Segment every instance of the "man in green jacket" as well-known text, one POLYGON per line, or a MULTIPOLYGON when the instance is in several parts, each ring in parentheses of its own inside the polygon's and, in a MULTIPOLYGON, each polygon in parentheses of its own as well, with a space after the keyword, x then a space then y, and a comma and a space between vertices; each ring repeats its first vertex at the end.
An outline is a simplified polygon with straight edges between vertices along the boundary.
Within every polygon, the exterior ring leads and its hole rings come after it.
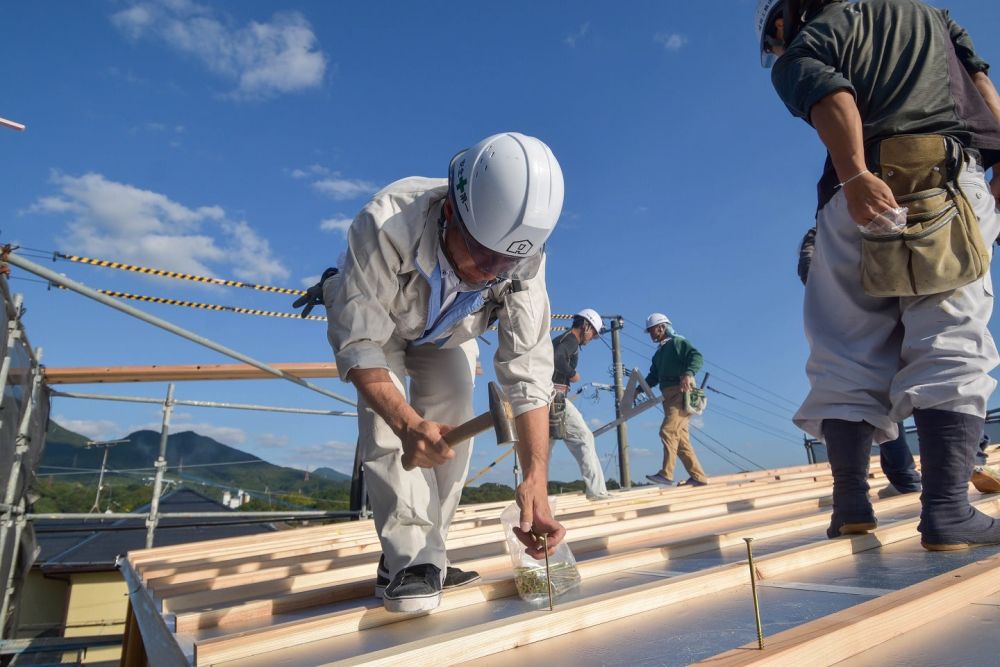
POLYGON ((694 377, 703 365, 702 355, 689 341, 674 332, 671 321, 663 313, 653 313, 647 318, 646 329, 652 340, 660 346, 653 357, 650 371, 645 379, 648 386, 658 385, 664 400, 664 419, 659 432, 664 451, 663 466, 657 473, 646 476, 650 481, 663 486, 674 486, 673 475, 677 457, 680 458, 689 476, 688 480, 679 485, 705 486, 708 481, 690 441, 689 430, 689 418, 684 405, 684 394, 695 388, 694 377))

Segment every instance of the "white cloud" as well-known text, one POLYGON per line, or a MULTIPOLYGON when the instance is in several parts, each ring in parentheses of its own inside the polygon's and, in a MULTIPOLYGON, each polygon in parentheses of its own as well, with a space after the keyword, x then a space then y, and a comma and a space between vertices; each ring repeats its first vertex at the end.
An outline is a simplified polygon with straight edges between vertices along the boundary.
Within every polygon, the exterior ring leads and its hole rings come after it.
POLYGON ((663 45, 666 50, 675 52, 681 49, 688 41, 688 38, 678 33, 657 33, 653 40, 663 45))
POLYGON ((335 441, 328 441, 322 443, 289 447, 283 448, 267 459, 279 464, 304 469, 313 470, 319 467, 330 467, 349 475, 353 468, 356 445, 352 443, 346 443, 335 441))
POLYGON ((301 285, 306 288, 311 287, 316 284, 320 281, 322 276, 319 273, 314 275, 308 276, 301 279, 301 285))
POLYGON ((216 276, 213 266, 223 267, 238 278, 262 281, 287 278, 290 272, 273 255, 268 242, 257 234, 246 222, 229 220, 220 206, 187 207, 162 194, 106 179, 103 175, 92 173, 77 177, 55 173, 51 179, 59 194, 40 198, 29 208, 29 212, 72 216, 60 237, 64 248, 81 254, 206 276, 216 276))
POLYGON ((338 232, 346 237, 353 219, 340 215, 339 216, 323 220, 319 226, 320 230, 328 232, 338 232))
MULTIPOLYGON (((211 438, 225 445, 236 446, 246 443, 247 435, 242 429, 234 427, 220 426, 209 423, 173 420, 170 426, 170 434, 188 431, 193 431, 199 435, 211 438)), ((152 423, 142 427, 151 430, 160 431, 162 423, 152 423)))
POLYGON ((602 425, 602 421, 598 418, 592 418, 588 421, 590 425, 595 428, 600 426, 602 425))
POLYGON ((56 422, 68 430, 78 433, 96 441, 102 441, 121 437, 124 433, 120 426, 116 422, 109 420, 84 420, 67 418, 61 415, 52 416, 52 420, 56 422))
POLYGON ((563 42, 571 47, 575 47, 578 41, 579 41, 585 37, 589 31, 589 21, 580 26, 578 30, 573 34, 564 38, 563 42))
POLYGON ((282 447, 287 445, 289 441, 288 436, 268 433, 262 433, 257 436, 257 442, 261 445, 269 447, 282 447))
POLYGON ((215 74, 234 83, 233 96, 239 98, 265 98, 284 93, 295 92, 320 86, 326 71, 327 57, 318 47, 316 36, 307 20, 298 12, 281 12, 274 14, 269 22, 260 23, 253 21, 243 26, 236 26, 231 17, 218 14, 213 8, 187 0, 140 0, 111 16, 111 22, 129 38, 136 41, 146 38, 160 40, 175 51, 191 56, 215 74))
POLYGON ((321 193, 326 194, 337 200, 349 200, 372 194, 378 190, 378 186, 367 180, 339 178, 339 174, 334 174, 332 177, 314 181, 311 186, 321 193))
POLYGON ((648 457, 654 454, 651 450, 644 448, 634 448, 630 447, 629 450, 630 455, 633 455, 637 457, 648 457))

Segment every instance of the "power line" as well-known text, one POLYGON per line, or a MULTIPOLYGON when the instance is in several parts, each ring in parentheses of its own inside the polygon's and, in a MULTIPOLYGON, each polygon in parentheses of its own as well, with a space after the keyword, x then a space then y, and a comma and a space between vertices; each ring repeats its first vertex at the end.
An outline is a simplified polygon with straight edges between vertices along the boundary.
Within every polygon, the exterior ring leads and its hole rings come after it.
POLYGON ((745 456, 728 447, 716 438, 707 433, 704 429, 691 425, 692 428, 713 441, 731 453, 741 458, 759 469, 763 470, 767 469, 745 456))
POLYGON ((797 409, 799 405, 799 402, 794 401, 774 392, 739 375, 738 374, 723 367, 716 362, 706 361, 706 364, 710 365, 718 369, 735 377, 749 385, 787 403, 797 409))
POLYGON ((722 460, 725 461, 739 471, 744 472, 748 472, 746 469, 724 456, 698 437, 695 433, 690 436, 699 444, 722 460))

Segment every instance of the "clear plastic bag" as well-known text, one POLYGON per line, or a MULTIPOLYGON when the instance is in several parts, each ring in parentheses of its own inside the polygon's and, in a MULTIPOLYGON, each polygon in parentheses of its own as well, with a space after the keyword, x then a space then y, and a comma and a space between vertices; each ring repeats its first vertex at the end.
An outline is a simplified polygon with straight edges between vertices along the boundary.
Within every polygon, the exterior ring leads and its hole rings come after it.
MULTIPOLYGON (((500 515, 513 568, 515 581, 519 596, 524 600, 530 602, 548 602, 548 586, 551 585, 553 599, 577 587, 581 580, 574 556, 565 540, 555 547, 555 553, 549 556, 549 568, 550 576, 546 577, 546 563, 544 558, 537 560, 526 553, 524 545, 513 532, 513 528, 518 526, 520 521, 520 507, 514 502, 500 515)), ((549 498, 550 506, 555 512, 555 498, 549 498)))
POLYGON ((890 236, 897 235, 903 232, 906 228, 908 208, 904 207, 898 207, 885 210, 879 214, 862 228, 864 232, 870 236, 890 236))

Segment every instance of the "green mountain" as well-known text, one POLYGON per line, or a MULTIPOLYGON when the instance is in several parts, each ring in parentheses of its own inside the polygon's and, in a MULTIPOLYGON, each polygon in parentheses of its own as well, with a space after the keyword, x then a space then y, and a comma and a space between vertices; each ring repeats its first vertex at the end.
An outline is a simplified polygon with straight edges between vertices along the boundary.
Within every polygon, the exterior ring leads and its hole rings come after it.
MULTIPOLYGON (((168 479, 248 491, 257 497, 265 492, 329 498, 339 494, 349 485, 350 477, 327 467, 325 473, 308 475, 303 471, 275 465, 247 453, 191 431, 169 434, 166 454, 168 479)), ((84 484, 93 483, 99 472, 104 451, 100 448, 85 448, 86 438, 51 422, 38 475, 94 470, 92 475, 78 474, 62 478, 84 484)), ((110 448, 107 465, 108 471, 118 478, 129 478, 139 483, 155 474, 153 464, 158 456, 160 433, 142 429, 128 435, 127 442, 110 448)))
POLYGON ((352 477, 329 467, 321 467, 312 471, 312 475, 320 476, 335 481, 349 481, 352 477))

